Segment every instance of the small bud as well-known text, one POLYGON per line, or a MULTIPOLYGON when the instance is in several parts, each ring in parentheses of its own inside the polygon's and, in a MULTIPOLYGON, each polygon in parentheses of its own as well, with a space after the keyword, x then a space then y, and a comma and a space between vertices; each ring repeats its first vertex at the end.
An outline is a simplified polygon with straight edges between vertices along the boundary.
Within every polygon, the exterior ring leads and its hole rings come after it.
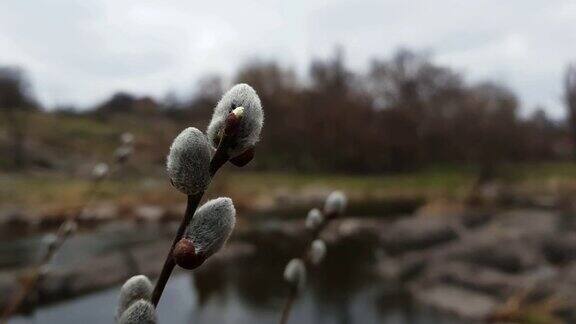
POLYGON ((37 274, 38 279, 42 279, 46 277, 50 271, 51 267, 50 264, 45 264, 39 267, 37 274))
POLYGON ((244 107, 236 107, 232 112, 238 119, 242 119, 244 115, 244 107))
POLYGON ((92 174, 93 178, 97 180, 101 180, 102 179, 108 174, 109 170, 109 168, 107 164, 105 163, 98 163, 93 169, 92 174))
POLYGON ((42 242, 45 247, 46 245, 46 253, 50 253, 54 252, 58 245, 59 240, 57 235, 53 234, 48 234, 42 238, 42 242))
POLYGON ((334 191, 327 197, 324 208, 325 215, 334 216, 343 214, 347 204, 347 199, 344 193, 340 191, 334 191))
POLYGON ((210 173, 209 169, 211 156, 211 150, 205 136, 196 128, 190 127, 180 133, 174 140, 170 148, 169 154, 167 158, 167 172, 173 186, 180 191, 189 195, 198 193, 204 191, 210 182, 210 173))
POLYGON ((133 152, 133 150, 132 146, 128 145, 123 145, 116 149, 117 150, 113 153, 115 158, 118 163, 124 163, 130 156, 133 152))
POLYGON ((230 136, 236 136, 240 127, 241 123, 241 118, 233 112, 230 112, 227 117, 225 122, 224 133, 225 135, 230 136))
POLYGON ((231 198, 218 198, 209 201, 197 210, 189 225, 185 234, 187 241, 179 242, 183 251, 176 262, 180 265, 179 260, 182 262, 182 267, 189 269, 189 266, 200 265, 209 257, 221 249, 231 234, 235 224, 235 210, 231 198), (183 261, 180 257, 186 255, 192 259, 183 261), (193 249, 193 253, 188 251, 188 249, 193 249))
POLYGON ((132 304, 125 312, 123 312, 118 321, 119 324, 157 324, 157 319, 156 312, 154 307, 148 300, 140 299, 132 304))
POLYGON ((253 88, 246 84, 238 84, 224 94, 215 109, 211 120, 207 130, 207 135, 211 144, 215 147, 219 146, 220 139, 220 135, 224 133, 224 128, 230 127, 230 115, 234 116, 238 124, 235 134, 232 139, 228 153, 231 157, 235 157, 246 151, 249 147, 253 146, 258 142, 263 124, 264 115, 259 97, 253 88))
POLYGON ((151 298, 153 287, 151 282, 146 276, 142 275, 137 275, 132 277, 125 282, 121 288, 117 311, 117 318, 124 318, 123 314, 136 302, 142 299, 144 300, 148 300, 151 298))
POLYGON ((77 227, 78 227, 76 222, 72 220, 69 220, 62 224, 60 229, 62 232, 63 236, 67 237, 73 234, 77 231, 77 227))
POLYGON ((244 108, 242 107, 237 107, 231 112, 229 114, 225 122, 225 128, 224 133, 229 136, 235 136, 238 132, 239 128, 241 125, 241 121, 244 115, 244 108))
POLYGON ((230 160, 231 163, 238 167, 242 167, 246 165, 254 158, 255 154, 255 147, 250 147, 243 153, 231 159, 230 160))
POLYGON ((42 238, 42 242, 48 249, 52 249, 56 244, 58 240, 58 239, 57 235, 51 233, 46 235, 42 238))
POLYGON ((310 210, 307 216, 306 220, 305 225, 307 229, 312 230, 317 228, 323 223, 324 219, 324 217, 322 213, 317 208, 313 208, 315 209, 310 210))
POLYGON ((185 269, 192 270, 200 266, 206 259, 201 255, 197 255, 195 249, 194 244, 191 239, 186 238, 182 238, 176 245, 173 252, 173 257, 176 264, 185 269))
POLYGON ((134 139, 134 135, 132 133, 128 132, 124 132, 123 134, 122 132, 120 139, 121 139, 121 143, 125 145, 129 145, 133 143, 134 139))
POLYGON ((306 268, 304 262, 300 259, 297 258, 290 260, 285 269, 284 273, 284 277, 287 282, 293 285, 299 289, 301 289, 304 287, 306 280, 306 268))
POLYGON ((327 250, 325 242, 320 239, 317 239, 312 242, 310 250, 310 260, 313 265, 317 265, 321 263, 324 258, 326 254, 326 250, 327 250))

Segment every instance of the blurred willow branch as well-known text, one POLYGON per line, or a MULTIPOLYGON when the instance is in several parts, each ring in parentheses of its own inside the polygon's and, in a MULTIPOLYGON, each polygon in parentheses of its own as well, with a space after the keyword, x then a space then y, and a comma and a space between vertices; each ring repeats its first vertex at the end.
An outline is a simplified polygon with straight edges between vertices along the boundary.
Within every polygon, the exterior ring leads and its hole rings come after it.
MULTIPOLYGON (((283 308, 281 318, 279 324, 286 324, 287 322, 292 308, 300 290, 298 288, 298 283, 293 283, 290 288, 289 293, 283 308)), ((318 226, 310 230, 310 234, 307 242, 306 247, 310 246, 312 242, 319 238, 322 231, 328 224, 329 220, 327 219, 318 226)), ((308 248, 303 254, 300 259, 303 260, 305 268, 309 268, 310 264, 310 252, 308 248)))
POLYGON ((287 324, 290 314, 295 301, 305 282, 307 270, 319 264, 325 256, 326 250, 325 243, 320 238, 322 232, 329 224, 333 220, 344 213, 347 202, 346 196, 341 191, 335 191, 330 194, 326 200, 323 212, 317 209, 312 209, 308 214, 306 221, 306 227, 309 233, 306 245, 306 249, 300 257, 291 260, 287 265, 284 274, 285 279, 290 283, 290 290, 281 315, 279 324, 287 324))
POLYGON ((0 318, 0 324, 7 324, 9 318, 20 309, 21 305, 42 280, 45 278, 50 264, 57 253, 68 239, 76 232, 78 225, 78 221, 97 197, 101 183, 109 176, 120 171, 132 153, 133 149, 133 135, 129 133, 124 133, 121 137, 122 145, 115 151, 113 164, 111 170, 106 163, 99 163, 94 167, 90 184, 84 195, 84 201, 80 208, 79 212, 75 213, 61 224, 55 234, 49 235, 41 242, 46 245, 43 249, 45 251, 36 265, 27 271, 20 280, 20 289, 17 289, 9 299, 7 305, 0 318))

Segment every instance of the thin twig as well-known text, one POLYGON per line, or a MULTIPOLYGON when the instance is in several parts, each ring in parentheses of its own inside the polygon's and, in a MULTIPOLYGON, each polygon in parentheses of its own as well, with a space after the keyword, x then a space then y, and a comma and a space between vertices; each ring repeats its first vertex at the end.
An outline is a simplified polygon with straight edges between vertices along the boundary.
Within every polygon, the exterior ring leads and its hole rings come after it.
POLYGON ((186 211, 178 229, 176 236, 175 236, 169 252, 162 269, 154 289, 151 300, 155 307, 157 306, 164 289, 171 274, 175 266, 175 262, 172 256, 173 250, 175 246, 182 237, 196 210, 204 192, 200 192, 199 194, 193 195, 188 195, 186 211))
MULTIPOLYGON (((306 249, 300 258, 304 263, 307 269, 311 266, 311 262, 310 247, 315 240, 320 238, 320 235, 323 230, 328 224, 328 223, 334 219, 336 215, 325 215, 325 219, 322 223, 310 230, 310 235, 308 240, 306 243, 306 249)), ((285 303, 279 324, 286 324, 288 320, 292 307, 298 294, 298 289, 297 284, 292 284, 289 295, 285 303)))
POLYGON ((103 179, 103 177, 99 177, 94 179, 85 194, 85 201, 80 211, 62 222, 56 233, 56 240, 53 246, 47 248, 45 253, 41 258, 37 265, 31 269, 29 275, 16 293, 10 299, 0 319, 0 324, 6 324, 8 320, 20 307, 26 298, 35 287, 45 274, 43 270, 49 265, 54 257, 69 237, 71 233, 68 233, 65 228, 71 222, 76 223, 87 207, 92 204, 98 190, 99 186, 103 179))
POLYGON ((293 305, 296 299, 298 292, 296 285, 292 285, 290 292, 283 309, 282 314, 280 321, 280 324, 286 324, 288 321, 289 316, 293 305))

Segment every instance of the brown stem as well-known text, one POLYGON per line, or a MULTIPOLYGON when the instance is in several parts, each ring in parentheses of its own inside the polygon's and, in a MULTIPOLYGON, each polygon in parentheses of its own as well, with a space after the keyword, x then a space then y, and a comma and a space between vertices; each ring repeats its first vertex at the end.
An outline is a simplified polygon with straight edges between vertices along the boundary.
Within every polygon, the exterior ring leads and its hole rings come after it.
POLYGON ((34 269, 29 278, 24 279, 26 280, 21 284, 21 289, 17 290, 10 300, 10 301, 4 311, 0 320, 0 323, 7 324, 7 320, 17 311, 22 303, 39 280, 40 276, 40 273, 38 269, 34 269))
POLYGON ((216 151, 210 162, 210 175, 213 177, 216 173, 230 158, 228 153, 228 149, 231 144, 231 140, 230 136, 224 136, 220 142, 216 151))
MULTIPOLYGON (((167 283, 176 264, 173 257, 173 252, 176 245, 180 240, 182 238, 187 227, 190 223, 199 204, 205 192, 200 192, 196 194, 188 196, 187 207, 183 218, 180 224, 169 251, 153 291, 151 300, 154 306, 157 306, 167 283)), ((221 141, 210 163, 210 174, 212 178, 217 172, 229 159, 227 152, 230 141, 229 136, 224 136, 221 141)))
POLYGON ((194 213, 198 206, 203 196, 204 192, 193 195, 188 195, 187 205, 185 213, 181 223, 180 224, 160 274, 154 289, 151 300, 155 307, 157 306, 164 289, 175 266, 175 262, 172 256, 175 245, 182 237, 186 229, 193 217, 194 213))
POLYGON ((286 324, 288 321, 291 310, 294 303, 296 299, 298 293, 298 289, 296 284, 295 284, 291 287, 289 295, 284 307, 280 321, 280 324, 286 324))

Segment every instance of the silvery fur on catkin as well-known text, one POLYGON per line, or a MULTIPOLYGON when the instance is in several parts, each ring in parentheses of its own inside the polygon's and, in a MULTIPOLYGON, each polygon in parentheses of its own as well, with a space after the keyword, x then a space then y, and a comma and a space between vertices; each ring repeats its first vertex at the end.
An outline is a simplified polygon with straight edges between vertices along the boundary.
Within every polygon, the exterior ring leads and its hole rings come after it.
POLYGON ((297 286, 301 290, 305 284, 306 278, 306 268, 304 262, 300 259, 296 258, 289 261, 285 268, 284 275, 285 280, 290 283, 297 286))
POLYGON ((317 239, 312 242, 310 249, 310 260, 312 264, 317 265, 321 263, 324 258, 326 254, 327 248, 325 242, 320 239, 317 239))
POLYGON ((250 147, 255 145, 259 140, 264 118, 261 102, 255 90, 247 84, 237 84, 227 92, 223 96, 215 108, 211 121, 207 129, 207 135, 212 145, 216 148, 219 143, 221 133, 228 115, 233 110, 238 107, 244 107, 244 114, 240 122, 237 135, 235 137, 228 152, 232 158, 241 154, 250 147))
POLYGON ((316 228, 321 225, 324 220, 324 217, 320 211, 316 208, 315 208, 311 210, 310 210, 306 218, 305 224, 306 228, 310 229, 311 230, 316 228))
POLYGON ((170 148, 169 154, 167 158, 167 172, 170 179, 175 188, 184 193, 189 195, 198 193, 205 190, 210 182, 210 171, 209 171, 211 155, 211 148, 206 138, 202 132, 195 128, 189 127, 180 133, 174 140, 170 148))
POLYGON ((142 275, 136 275, 127 280, 121 288, 116 317, 119 318, 132 304, 138 300, 142 299, 149 300, 151 296, 153 288, 152 284, 146 276, 142 275))
POLYGON ((339 191, 334 191, 327 197, 324 208, 325 213, 328 214, 334 213, 339 214, 343 214, 346 208, 347 204, 347 197, 343 192, 339 191))
POLYGON ((154 307, 148 300, 140 299, 132 304, 127 310, 123 313, 118 322, 120 324, 156 324, 157 322, 156 312, 154 307))
POLYGON ((235 216, 236 212, 231 198, 218 198, 209 201, 197 210, 193 218, 186 231, 186 237, 192 240, 197 254, 202 254, 207 257, 217 252, 225 243, 233 230, 235 223, 235 216))

